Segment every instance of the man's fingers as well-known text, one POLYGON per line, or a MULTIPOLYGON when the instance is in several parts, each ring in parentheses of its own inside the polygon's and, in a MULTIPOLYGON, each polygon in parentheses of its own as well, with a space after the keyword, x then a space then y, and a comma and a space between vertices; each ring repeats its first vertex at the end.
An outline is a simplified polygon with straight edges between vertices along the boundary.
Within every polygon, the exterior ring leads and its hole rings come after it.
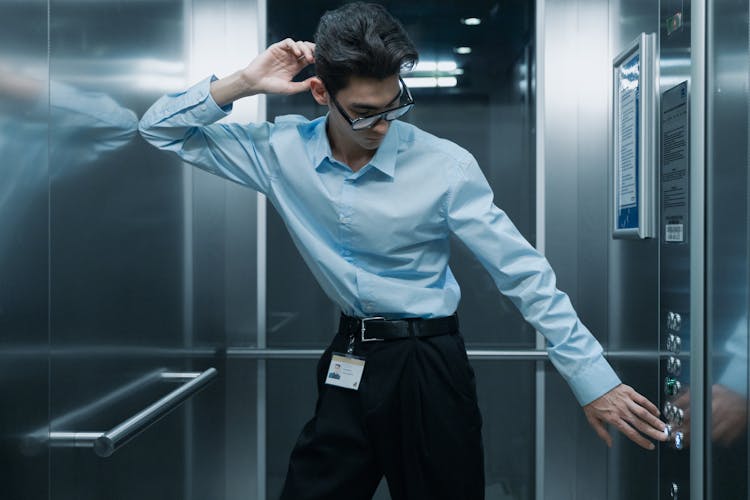
POLYGON ((314 44, 312 49, 310 46, 311 45, 309 42, 301 41, 296 42, 296 46, 300 51, 303 54, 297 58, 299 59, 303 59, 306 63, 310 64, 314 63, 314 44))
POLYGON ((288 82, 286 92, 288 94, 294 94, 306 91, 310 88, 310 80, 315 77, 311 77, 301 82, 288 82))
POLYGON ((298 46, 290 37, 279 42, 282 47, 287 50, 291 52, 297 58, 303 56, 302 50, 298 46))
POLYGON ((631 388, 629 392, 630 392, 633 401, 639 405, 644 408, 649 412, 656 417, 660 416, 660 412, 656 405, 655 405, 648 399, 636 391, 631 388))
POLYGON ((649 450, 653 450, 655 448, 654 444, 645 438, 624 420, 621 419, 614 423, 614 424, 618 430, 619 430, 627 437, 632 441, 644 448, 649 450))
POLYGON ((626 416, 626 420, 635 426, 638 430, 652 438, 661 441, 666 441, 667 438, 664 432, 666 425, 659 419, 642 406, 638 405, 634 400, 627 403, 630 410, 630 415, 626 416))
POLYGON ((612 440, 611 436, 607 431, 602 423, 598 419, 594 418, 588 418, 589 423, 594 429, 597 434, 607 445, 610 449, 612 445, 612 440))

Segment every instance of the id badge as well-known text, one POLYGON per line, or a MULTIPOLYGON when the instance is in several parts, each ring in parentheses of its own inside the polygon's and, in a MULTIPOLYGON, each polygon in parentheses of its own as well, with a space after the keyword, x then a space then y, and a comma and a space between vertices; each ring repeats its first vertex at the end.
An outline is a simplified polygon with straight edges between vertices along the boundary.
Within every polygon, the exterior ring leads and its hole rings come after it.
POLYGON ((331 361, 326 377, 326 384, 354 390, 358 390, 366 360, 354 356, 334 352, 331 361))

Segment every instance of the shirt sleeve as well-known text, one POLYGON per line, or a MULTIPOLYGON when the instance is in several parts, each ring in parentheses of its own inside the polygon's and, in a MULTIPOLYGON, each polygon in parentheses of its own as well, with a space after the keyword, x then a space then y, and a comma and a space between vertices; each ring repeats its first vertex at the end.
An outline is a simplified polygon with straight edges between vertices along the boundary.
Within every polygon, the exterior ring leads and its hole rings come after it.
POLYGON ((474 254, 491 275, 499 290, 511 300, 529 323, 547 338, 549 359, 569 385, 581 405, 586 405, 621 383, 602 353, 602 347, 579 319, 567 295, 556 288, 556 277, 546 258, 527 242, 503 211, 493 204, 493 192, 475 160, 469 156, 457 169, 448 192, 446 214, 450 229, 474 254))
POLYGON ((231 113, 231 104, 221 109, 210 94, 210 85, 217 77, 211 76, 185 91, 166 95, 153 104, 140 120, 139 131, 145 140, 160 149, 175 152, 185 161, 202 169, 229 180, 249 187, 263 193, 267 193, 270 185, 270 174, 267 159, 271 156, 270 143, 271 124, 265 122, 258 124, 215 124, 215 122, 231 113))

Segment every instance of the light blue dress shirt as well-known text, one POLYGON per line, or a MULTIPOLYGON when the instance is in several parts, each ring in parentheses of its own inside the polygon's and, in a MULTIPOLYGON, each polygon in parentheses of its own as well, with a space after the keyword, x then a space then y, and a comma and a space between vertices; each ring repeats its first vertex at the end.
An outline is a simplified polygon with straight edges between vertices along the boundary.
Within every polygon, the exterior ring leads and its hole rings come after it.
POLYGON ((394 121, 372 160, 357 173, 333 157, 326 132, 326 116, 310 121, 300 116, 279 116, 274 123, 244 124, 212 124, 231 112, 231 106, 221 109, 210 95, 211 76, 184 92, 163 96, 146 113, 139 124, 142 137, 159 148, 176 152, 185 162, 265 194, 282 217, 300 253, 328 296, 347 314, 360 317, 383 316, 390 318, 448 316, 456 310, 461 291, 449 266, 449 235, 454 234, 468 246, 494 279, 499 290, 513 301, 528 322, 548 339, 550 360, 570 385, 580 403, 584 405, 621 383, 603 356, 601 346, 580 321, 567 296, 556 288, 555 276, 546 259, 525 240, 502 210, 493 205, 493 194, 475 159, 465 149, 404 122, 394 121))

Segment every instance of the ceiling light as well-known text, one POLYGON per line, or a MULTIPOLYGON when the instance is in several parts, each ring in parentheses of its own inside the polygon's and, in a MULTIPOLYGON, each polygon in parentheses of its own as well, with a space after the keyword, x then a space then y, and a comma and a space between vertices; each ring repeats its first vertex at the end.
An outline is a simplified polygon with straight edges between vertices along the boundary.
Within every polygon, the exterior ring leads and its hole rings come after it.
POLYGON ((471 47, 457 47, 453 49, 456 54, 464 55, 469 54, 473 51, 472 50, 471 47))
POLYGON ((455 87, 457 84, 457 79, 454 77, 441 77, 437 79, 437 86, 440 87, 455 87))
POLYGON ((463 18, 461 19, 461 23, 468 26, 476 26, 482 23, 480 18, 473 17, 469 17, 471 18, 463 18))
POLYGON ((417 88, 456 87, 457 85, 457 77, 405 77, 404 81, 407 86, 412 89, 417 88))
POLYGON ((436 71, 438 66, 437 62, 433 61, 419 61, 412 71, 417 72, 428 72, 432 71, 432 72, 436 71))
POLYGON ((419 88, 438 87, 438 79, 433 77, 405 77, 403 79, 408 88, 419 88))
POLYGON ((454 71, 457 69, 457 65, 455 61, 439 61, 437 64, 437 70, 441 72, 449 72, 454 71))

